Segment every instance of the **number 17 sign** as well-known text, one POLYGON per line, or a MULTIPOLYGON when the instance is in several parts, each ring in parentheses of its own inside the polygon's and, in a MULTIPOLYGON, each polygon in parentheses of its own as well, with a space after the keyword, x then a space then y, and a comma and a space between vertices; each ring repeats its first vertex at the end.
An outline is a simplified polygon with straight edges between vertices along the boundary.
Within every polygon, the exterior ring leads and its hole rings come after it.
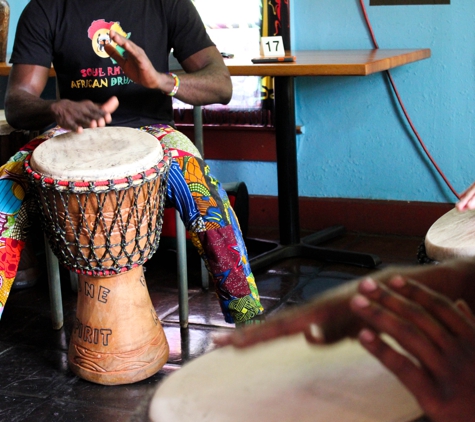
POLYGON ((285 52, 283 42, 282 36, 273 36, 269 37, 261 37, 260 52, 261 56, 268 57, 273 56, 271 57, 276 57, 285 56, 285 52))

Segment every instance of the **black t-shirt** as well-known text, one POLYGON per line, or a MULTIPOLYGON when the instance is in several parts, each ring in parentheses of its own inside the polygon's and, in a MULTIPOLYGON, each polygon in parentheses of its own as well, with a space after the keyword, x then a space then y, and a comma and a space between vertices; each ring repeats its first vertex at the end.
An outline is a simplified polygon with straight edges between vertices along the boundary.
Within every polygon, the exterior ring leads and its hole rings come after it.
POLYGON ((115 94, 121 103, 113 116, 112 125, 135 127, 157 123, 173 124, 173 114, 171 98, 157 90, 151 90, 134 83, 124 75, 123 70, 103 51, 103 43, 108 41, 108 31, 112 28, 144 49, 157 71, 168 72, 168 59, 171 48, 177 60, 182 61, 198 51, 213 45, 191 0, 31 0, 23 12, 18 24, 13 51, 10 62, 16 64, 28 64, 49 67, 53 63, 57 76, 60 97, 72 100, 88 99, 101 104, 115 94))

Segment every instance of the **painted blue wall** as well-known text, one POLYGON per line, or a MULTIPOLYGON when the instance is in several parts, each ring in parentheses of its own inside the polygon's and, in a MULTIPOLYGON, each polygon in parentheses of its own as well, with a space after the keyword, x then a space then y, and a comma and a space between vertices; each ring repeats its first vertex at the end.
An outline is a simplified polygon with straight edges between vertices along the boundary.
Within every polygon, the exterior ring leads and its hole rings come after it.
MULTIPOLYGON (((297 124, 305 125, 305 134, 298 136, 299 192, 300 196, 355 198, 440 202, 452 202, 456 199, 425 157, 414 136, 410 135, 383 74, 364 77, 341 77, 297 78, 296 83, 297 124)), ((452 1, 452 5, 395 6, 369 6, 369 0, 364 1, 380 48, 431 48, 432 58, 395 69, 391 72, 408 111, 423 140, 437 163, 456 190, 460 192, 475 180, 475 33, 473 26, 475 3, 469 0, 452 1)), ((295 0, 291 2, 292 44, 293 49, 346 49, 371 48, 372 44, 357 0, 295 0)), ((276 194, 275 170, 271 165, 258 163, 220 163, 212 163, 220 178, 240 178, 247 182, 253 194, 276 194)))
MULTIPOLYGON (((298 137, 299 195, 309 197, 330 197, 441 202, 454 202, 455 198, 424 155, 414 136, 410 134, 383 73, 364 77, 341 77, 297 78, 296 83, 297 124, 304 125, 306 132, 298 137)), ((455 189, 460 192, 475 180, 475 123, 475 32, 473 28, 475 2, 468 0, 454 0, 451 5, 400 6, 369 6, 369 0, 364 0, 380 48, 431 48, 432 58, 391 70, 392 74, 411 118, 432 155, 455 189)), ((372 44, 357 0, 293 0, 291 5, 292 45, 293 49, 348 49, 371 48, 372 44)), ((222 181, 245 180, 252 194, 277 195, 276 167, 273 163, 211 161, 214 172, 222 181)), ((28 0, 10 1, 13 27, 16 18, 28 0)))
POLYGON ((17 23, 20 16, 21 12, 27 4, 29 0, 8 0, 10 7, 10 22, 9 29, 8 46, 7 50, 11 53, 13 45, 14 37, 15 32, 17 23))

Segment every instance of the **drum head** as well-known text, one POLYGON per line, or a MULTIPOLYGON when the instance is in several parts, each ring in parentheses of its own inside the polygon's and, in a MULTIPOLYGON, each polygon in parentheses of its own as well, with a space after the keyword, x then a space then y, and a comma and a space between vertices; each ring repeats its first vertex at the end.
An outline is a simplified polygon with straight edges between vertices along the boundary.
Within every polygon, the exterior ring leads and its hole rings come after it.
POLYGON ((153 135, 137 129, 118 127, 104 127, 102 128, 86 129, 80 134, 71 132, 62 134, 49 139, 38 146, 34 151, 31 158, 31 167, 44 176, 67 181, 87 181, 110 180, 132 176, 150 169, 158 163, 163 157, 163 151, 161 145, 153 135))
POLYGON ((215 350, 196 359, 172 374, 159 386, 151 402, 149 417, 154 422, 221 422, 225 421, 302 422, 326 422, 330 421, 349 422, 374 422, 409 421, 421 416, 422 412, 414 398, 393 375, 355 341, 347 340, 331 346, 314 346, 307 344, 302 336, 285 338, 241 351, 230 347, 215 350))
POLYGON ((446 259, 462 257, 475 257, 475 210, 470 210, 461 212, 454 208, 438 219, 430 228, 426 235, 425 242, 426 255, 433 260, 437 261, 441 261, 446 259))

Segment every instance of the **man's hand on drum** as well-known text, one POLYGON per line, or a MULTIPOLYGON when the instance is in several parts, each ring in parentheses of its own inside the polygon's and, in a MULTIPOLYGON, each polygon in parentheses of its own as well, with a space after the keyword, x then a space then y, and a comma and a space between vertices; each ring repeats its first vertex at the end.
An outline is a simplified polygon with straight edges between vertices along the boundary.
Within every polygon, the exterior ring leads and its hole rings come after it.
POLYGON ((117 108, 119 104, 117 97, 111 97, 106 103, 99 105, 88 100, 77 102, 66 100, 60 100, 51 104, 51 110, 55 118, 56 123, 63 128, 80 133, 86 128, 90 128, 103 127, 112 121, 112 114, 117 108))
POLYGON ((472 421, 475 413, 475 319, 468 305, 460 301, 456 303, 418 283, 399 277, 395 277, 385 286, 369 278, 362 281, 359 286, 359 294, 353 297, 350 304, 352 311, 366 322, 368 326, 360 331, 359 338, 362 345, 400 379, 403 384, 412 392, 431 421, 472 421), (378 333, 385 333, 394 339, 409 355, 400 352, 386 342, 378 333))
POLYGON ((473 183, 470 187, 465 190, 460 196, 459 200, 456 204, 456 208, 460 211, 464 211, 468 210, 475 209, 475 183, 473 183))

